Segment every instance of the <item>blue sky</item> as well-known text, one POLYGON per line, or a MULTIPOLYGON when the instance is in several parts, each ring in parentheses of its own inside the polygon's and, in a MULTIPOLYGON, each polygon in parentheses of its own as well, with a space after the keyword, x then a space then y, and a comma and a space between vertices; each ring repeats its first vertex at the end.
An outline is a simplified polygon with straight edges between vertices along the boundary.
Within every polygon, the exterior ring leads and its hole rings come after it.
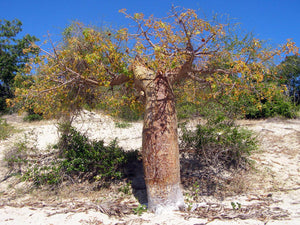
POLYGON ((64 27, 74 21, 80 21, 88 25, 110 25, 114 27, 123 27, 128 25, 131 21, 125 18, 123 14, 118 13, 119 9, 126 8, 129 13, 142 12, 147 15, 153 14, 157 17, 164 17, 170 9, 172 5, 195 9, 199 9, 202 14, 209 18, 215 13, 222 15, 228 15, 235 22, 241 23, 242 28, 249 32, 253 32, 258 38, 268 40, 274 45, 283 44, 289 38, 293 39, 299 47, 300 45, 300 0, 190 0, 181 1, 177 0, 151 0, 147 1, 139 0, 62 0, 0 0, 0 19, 4 19, 11 20, 16 18, 22 21, 23 25, 23 34, 29 34, 37 36, 40 40, 45 40, 49 32, 54 40, 58 38, 64 27))

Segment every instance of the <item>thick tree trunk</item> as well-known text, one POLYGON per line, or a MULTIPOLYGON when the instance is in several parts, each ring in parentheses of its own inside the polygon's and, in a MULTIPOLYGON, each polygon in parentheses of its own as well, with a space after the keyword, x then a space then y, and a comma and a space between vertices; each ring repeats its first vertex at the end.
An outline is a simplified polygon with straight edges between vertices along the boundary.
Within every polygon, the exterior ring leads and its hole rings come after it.
POLYGON ((142 151, 145 179, 147 189, 148 201, 148 209, 157 213, 161 213, 162 211, 175 210, 179 209, 184 206, 184 202, 182 192, 180 185, 180 173, 179 152, 177 128, 177 119, 175 107, 175 101, 172 90, 168 81, 163 75, 159 75, 150 81, 147 79, 147 84, 143 85, 146 99, 146 105, 143 132, 143 142, 142 151))

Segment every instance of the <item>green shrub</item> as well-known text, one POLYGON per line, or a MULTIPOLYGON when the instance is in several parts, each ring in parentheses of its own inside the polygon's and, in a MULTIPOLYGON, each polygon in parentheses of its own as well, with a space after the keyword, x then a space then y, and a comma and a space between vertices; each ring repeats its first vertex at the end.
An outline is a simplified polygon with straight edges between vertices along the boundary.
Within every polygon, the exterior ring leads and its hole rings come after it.
POLYGON ((133 209, 134 214, 139 215, 137 216, 141 216, 144 212, 147 212, 147 207, 148 206, 139 204, 136 208, 133 209))
POLYGON ((11 133, 13 132, 14 128, 6 122, 7 121, 1 118, 0 119, 0 140, 2 140, 8 138, 11 133))
POLYGON ((182 119, 190 118, 196 115, 200 115, 206 117, 210 113, 218 111, 217 114, 221 112, 229 118, 233 119, 240 118, 254 119, 274 117, 279 116, 287 118, 295 118, 297 115, 297 109, 289 97, 282 93, 282 90, 278 88, 275 88, 272 93, 264 93, 271 88, 270 87, 265 90, 261 90, 260 92, 256 93, 243 94, 235 97, 228 95, 219 96, 215 99, 211 99, 207 100, 199 99, 198 104, 186 101, 184 102, 179 102, 176 106, 178 118, 179 120, 182 119))
POLYGON ((96 109, 101 110, 102 110, 109 113, 110 115, 123 120, 125 121, 129 121, 130 122, 139 120, 143 118, 143 113, 142 111, 138 109, 134 109, 130 107, 131 106, 126 104, 124 105, 112 106, 106 103, 107 102, 104 102, 97 104, 96 109))
POLYGON ((276 100, 272 101, 268 101, 262 104, 260 109, 255 106, 249 106, 246 110, 246 112, 245 117, 248 119, 252 119, 267 118, 271 117, 280 116, 287 118, 295 118, 296 116, 296 111, 292 103, 288 101, 279 100, 276 100))
POLYGON ((118 128, 128 128, 132 126, 133 125, 125 121, 121 121, 123 122, 115 122, 115 127, 118 128))
POLYGON ((204 125, 198 124, 196 130, 188 130, 183 123, 182 125, 181 148, 186 149, 192 149, 194 153, 193 157, 206 165, 213 166, 225 166, 228 168, 232 166, 236 168, 239 167, 244 167, 249 161, 249 156, 253 150, 257 149, 257 142, 256 138, 251 131, 248 130, 235 125, 233 121, 228 120, 224 115, 220 114, 216 116, 208 119, 204 125))
POLYGON ((52 162, 52 165, 48 166, 40 166, 39 164, 35 164, 32 168, 30 168, 23 174, 22 179, 24 180, 33 181, 33 184, 38 187, 38 186, 46 184, 51 185, 56 185, 60 184, 63 180, 63 176, 61 168, 61 164, 56 162, 52 162))
POLYGON ((26 122, 30 122, 43 120, 43 116, 39 114, 30 114, 32 115, 28 115, 23 118, 23 121, 26 122))
POLYGON ((138 111, 139 110, 134 110, 129 106, 125 105, 125 106, 120 107, 120 111, 118 117, 126 121, 135 121, 139 120, 143 118, 142 112, 138 111))
POLYGON ((69 133, 62 135, 60 144, 61 148, 62 155, 64 159, 62 162, 62 169, 66 171, 70 175, 80 175, 87 179, 91 180, 98 179, 96 180, 102 179, 107 180, 116 178, 117 179, 121 178, 122 174, 121 169, 127 161, 126 155, 124 151, 117 146, 116 140, 112 141, 109 146, 104 146, 104 141, 91 141, 84 135, 80 133, 71 127, 69 133))
POLYGON ((13 174, 15 172, 18 173, 22 173, 22 169, 28 164, 28 156, 31 149, 27 147, 27 145, 26 141, 20 141, 22 142, 15 143, 11 148, 6 150, 4 153, 4 160, 7 164, 7 166, 13 174))
POLYGON ((186 119, 196 115, 198 115, 199 108, 196 104, 188 102, 182 102, 184 103, 177 104, 176 107, 177 113, 177 117, 179 120, 182 119, 186 119))
POLYGON ((80 182, 87 181, 98 181, 100 185, 105 185, 114 180, 123 178, 126 165, 138 159, 138 151, 125 152, 122 148, 118 147, 116 139, 106 146, 103 141, 91 141, 84 135, 79 132, 68 123, 62 123, 60 127, 61 136, 59 142, 53 147, 58 151, 41 155, 36 152, 34 148, 29 147, 27 142, 16 143, 13 147, 6 151, 4 158, 12 174, 21 174, 23 180, 32 181, 35 186, 46 185, 59 185, 64 181, 80 182))
POLYGON ((39 121, 43 119, 43 115, 42 114, 38 114, 36 113, 31 109, 28 110, 28 115, 23 118, 23 120, 24 122, 28 122, 39 121))
POLYGON ((83 134, 79 132, 68 123, 62 123, 60 127, 61 136, 59 142, 56 147, 58 148, 59 152, 58 157, 52 160, 51 165, 43 166, 36 165, 32 168, 24 175, 24 179, 33 181, 35 185, 39 186, 44 184, 55 185, 59 184, 67 179, 72 179, 72 181, 82 181, 87 180, 91 182, 96 181, 103 181, 103 184, 113 180, 120 179, 124 176, 124 168, 126 164, 137 159, 137 151, 129 152, 124 152, 122 148, 118 147, 116 139, 107 146, 105 146, 103 141, 91 141, 83 134))
POLYGON ((33 147, 29 147, 29 143, 26 140, 26 135, 25 137, 25 141, 21 141, 16 143, 10 148, 5 151, 4 156, 4 161, 6 162, 6 166, 9 168, 9 172, 8 177, 17 174, 21 175, 22 180, 32 181, 35 186, 39 186, 43 184, 47 184, 52 185, 61 183, 63 176, 60 163, 56 160, 51 158, 51 160, 45 155, 38 155, 36 149, 33 147), (48 161, 51 161, 50 166, 48 161))
POLYGON ((281 116, 287 118, 295 118, 296 116, 296 108, 293 104, 290 99, 282 94, 277 94, 271 99, 262 99, 260 102, 261 107, 257 107, 257 105, 253 105, 249 104, 248 105, 245 109, 245 117, 248 119, 256 119, 273 117, 277 116, 281 116))

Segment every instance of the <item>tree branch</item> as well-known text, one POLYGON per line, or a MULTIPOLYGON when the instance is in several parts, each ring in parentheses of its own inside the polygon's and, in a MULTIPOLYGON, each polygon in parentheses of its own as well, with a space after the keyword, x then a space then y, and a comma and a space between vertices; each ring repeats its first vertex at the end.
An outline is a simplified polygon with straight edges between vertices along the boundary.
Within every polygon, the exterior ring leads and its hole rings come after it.
POLYGON ((37 91, 39 94, 48 92, 59 89, 59 88, 67 85, 75 81, 77 79, 74 78, 70 80, 66 82, 65 82, 58 86, 44 90, 40 91, 37 91))
POLYGON ((146 30, 145 32, 141 23, 140 23, 138 19, 136 19, 130 15, 128 14, 124 11, 122 12, 129 18, 133 20, 137 23, 138 27, 141 31, 141 34, 139 34, 140 37, 140 35, 144 36, 145 40, 149 43, 152 48, 155 48, 156 45, 152 42, 148 36, 148 32, 146 30))
POLYGON ((120 85, 129 81, 130 79, 129 77, 123 74, 119 75, 118 75, 113 78, 110 83, 110 87, 111 85, 112 87, 118 85, 120 85))
POLYGON ((204 79, 202 79, 194 75, 190 72, 186 75, 189 77, 189 78, 200 83, 211 83, 209 82, 204 79))
POLYGON ((193 67, 192 72, 196 73, 207 74, 219 73, 228 74, 232 74, 232 71, 228 70, 220 69, 209 69, 211 70, 207 69, 206 70, 204 69, 194 69, 193 67))

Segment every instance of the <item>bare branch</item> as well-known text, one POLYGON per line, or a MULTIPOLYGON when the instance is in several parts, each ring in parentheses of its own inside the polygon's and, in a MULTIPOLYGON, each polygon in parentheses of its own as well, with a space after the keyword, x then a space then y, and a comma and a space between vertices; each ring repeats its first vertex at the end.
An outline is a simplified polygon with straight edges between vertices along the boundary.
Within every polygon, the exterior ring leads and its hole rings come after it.
POLYGON ((186 23, 184 23, 176 11, 174 9, 174 14, 175 16, 178 20, 179 25, 182 26, 183 29, 186 37, 187 38, 187 42, 186 47, 188 52, 190 53, 194 53, 194 51, 191 41, 191 33, 193 32, 189 33, 187 26, 186 28, 186 23))
POLYGON ((217 69, 195 69, 193 68, 192 72, 196 73, 207 74, 219 73, 228 74, 232 74, 232 71, 231 70, 217 69))
POLYGON ((110 85, 111 86, 119 85, 125 83, 129 81, 130 79, 129 77, 123 74, 116 76, 111 80, 110 85))
POLYGON ((77 79, 74 78, 70 80, 61 84, 61 85, 48 89, 40 91, 38 91, 39 94, 49 92, 55 90, 56 90, 71 83, 75 81, 77 79))
POLYGON ((136 19, 135 18, 128 14, 124 11, 123 13, 129 18, 133 20, 137 23, 138 27, 141 31, 141 35, 140 33, 139 36, 142 35, 150 45, 153 48, 155 48, 156 45, 152 42, 148 36, 148 29, 146 32, 143 28, 143 25, 136 19))
POLYGON ((71 69, 67 67, 65 67, 66 70, 76 75, 78 79, 79 77, 80 79, 85 81, 91 84, 95 85, 99 85, 99 82, 88 78, 83 77, 82 75, 71 69))
POLYGON ((211 40, 217 35, 215 34, 213 34, 205 40, 205 42, 196 49, 195 52, 196 54, 199 50, 200 52, 200 48, 201 49, 211 40))
POLYGON ((207 79, 202 79, 194 75, 192 75, 194 74, 190 72, 186 74, 188 75, 187 76, 191 79, 198 82, 203 83, 211 83, 205 80, 207 79))
POLYGON ((54 56, 50 53, 43 49, 39 47, 38 47, 40 50, 48 55, 52 58, 55 59, 55 56, 54 56))

